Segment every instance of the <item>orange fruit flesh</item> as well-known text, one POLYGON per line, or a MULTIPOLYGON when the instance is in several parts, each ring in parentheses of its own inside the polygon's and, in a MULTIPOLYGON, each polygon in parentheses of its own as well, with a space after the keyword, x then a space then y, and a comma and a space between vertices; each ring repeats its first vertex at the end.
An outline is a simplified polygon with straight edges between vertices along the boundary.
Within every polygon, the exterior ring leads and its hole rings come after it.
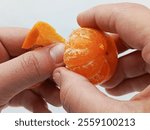
POLYGON ((65 43, 64 62, 69 70, 73 71, 82 75, 89 79, 93 84, 103 83, 110 79, 114 73, 117 65, 117 51, 116 46, 112 38, 108 35, 100 31, 94 29, 88 28, 80 28, 72 32, 72 33, 69 38, 69 41, 65 42, 65 39, 56 32, 54 28, 47 23, 43 22, 37 22, 30 31, 28 35, 26 37, 21 48, 28 49, 40 46, 46 46, 58 42, 65 43))
POLYGON ((22 48, 26 49, 33 48, 33 46, 45 46, 49 45, 53 43, 61 42, 64 43, 65 41, 65 39, 56 32, 54 28, 47 23, 43 22, 39 21, 41 22, 37 22, 30 31, 26 38, 25 38, 24 42, 22 46, 22 48))
POLYGON ((67 68, 82 75, 86 77, 94 84, 103 83, 110 79, 114 72, 116 68, 117 62, 117 50, 114 42, 112 38, 106 34, 100 31, 94 29, 86 28, 80 28, 76 30, 70 35, 69 41, 66 44, 66 46, 64 56, 64 64, 65 62, 67 68))

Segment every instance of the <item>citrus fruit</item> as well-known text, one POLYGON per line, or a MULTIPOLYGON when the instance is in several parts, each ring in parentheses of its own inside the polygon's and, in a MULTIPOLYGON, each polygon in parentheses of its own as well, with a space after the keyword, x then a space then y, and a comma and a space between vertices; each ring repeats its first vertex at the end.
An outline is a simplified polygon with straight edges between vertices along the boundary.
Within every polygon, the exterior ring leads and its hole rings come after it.
POLYGON ((73 31, 69 38, 69 39, 66 43, 64 55, 64 62, 67 68, 70 70, 80 74, 86 77, 94 84, 103 83, 110 79, 111 77, 114 73, 116 68, 117 62, 117 51, 116 46, 112 38, 108 35, 101 31, 89 28, 80 28, 78 29, 73 31))
POLYGON ((74 30, 70 36, 68 41, 64 41, 66 40, 56 32, 54 28, 47 23, 43 22, 37 22, 30 31, 28 35, 26 37, 23 43, 22 48, 27 49, 33 48, 41 46, 46 46, 54 43, 61 42, 65 44, 64 61, 65 64, 68 69, 84 76, 90 81, 94 84, 103 83, 110 79, 114 73, 117 65, 117 51, 115 43, 113 39, 107 34, 101 31, 95 29, 89 28, 80 28, 76 30, 74 30))
POLYGON ((47 23, 45 22, 40 22, 42 21, 38 22, 37 22, 30 31, 26 38, 25 38, 24 42, 22 46, 22 48, 27 49, 32 48, 36 46, 38 47, 39 46, 45 46, 49 45, 53 43, 61 42, 64 43, 65 41, 65 39, 56 32, 54 28, 47 23))

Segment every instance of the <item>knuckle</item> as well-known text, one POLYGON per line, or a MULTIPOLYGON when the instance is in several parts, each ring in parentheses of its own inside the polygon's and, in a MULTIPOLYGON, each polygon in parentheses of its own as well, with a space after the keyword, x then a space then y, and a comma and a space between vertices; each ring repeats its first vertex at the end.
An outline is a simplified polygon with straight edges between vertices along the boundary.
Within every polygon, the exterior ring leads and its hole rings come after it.
MULTIPOLYGON (((35 76, 38 80, 41 76, 39 67, 39 63, 37 58, 35 54, 33 53, 35 52, 30 51, 32 52, 29 52, 24 55, 22 55, 21 66, 22 67, 24 72, 27 74, 27 79, 29 77, 30 78, 34 77, 35 79, 35 76)), ((31 78, 30 80, 32 80, 31 78)))

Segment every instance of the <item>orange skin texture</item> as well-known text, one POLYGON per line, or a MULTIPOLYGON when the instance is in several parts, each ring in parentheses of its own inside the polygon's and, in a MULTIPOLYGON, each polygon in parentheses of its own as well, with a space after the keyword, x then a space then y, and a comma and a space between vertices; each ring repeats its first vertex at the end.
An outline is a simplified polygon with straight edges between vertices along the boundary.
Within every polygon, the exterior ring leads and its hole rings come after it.
POLYGON ((69 41, 66 43, 64 57, 64 62, 69 70, 73 71, 82 75, 89 79, 93 84, 100 84, 105 82, 111 78, 115 71, 117 64, 118 59, 117 58, 117 49, 114 40, 108 35, 103 32, 94 29, 88 28, 80 28, 74 31, 73 31, 71 35, 70 36, 69 41))
POLYGON ((37 22, 30 31, 28 35, 26 37, 22 46, 22 48, 27 49, 28 49, 40 46, 46 46, 51 44, 54 43, 62 42, 63 44, 65 41, 65 39, 56 32, 54 28, 47 23, 45 22, 40 22, 42 21, 38 22, 37 22))

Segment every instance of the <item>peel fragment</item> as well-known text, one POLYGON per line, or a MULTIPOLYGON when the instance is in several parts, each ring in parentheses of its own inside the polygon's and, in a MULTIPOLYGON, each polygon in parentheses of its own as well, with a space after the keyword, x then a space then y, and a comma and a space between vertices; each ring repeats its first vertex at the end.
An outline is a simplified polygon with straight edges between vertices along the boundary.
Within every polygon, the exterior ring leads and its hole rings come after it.
POLYGON ((57 33, 53 27, 47 23, 45 22, 40 22, 42 21, 38 22, 37 22, 30 31, 26 37, 23 43, 22 48, 27 49, 33 48, 35 46, 45 46, 49 45, 53 43, 59 43, 57 42, 65 43, 65 39, 57 33))

